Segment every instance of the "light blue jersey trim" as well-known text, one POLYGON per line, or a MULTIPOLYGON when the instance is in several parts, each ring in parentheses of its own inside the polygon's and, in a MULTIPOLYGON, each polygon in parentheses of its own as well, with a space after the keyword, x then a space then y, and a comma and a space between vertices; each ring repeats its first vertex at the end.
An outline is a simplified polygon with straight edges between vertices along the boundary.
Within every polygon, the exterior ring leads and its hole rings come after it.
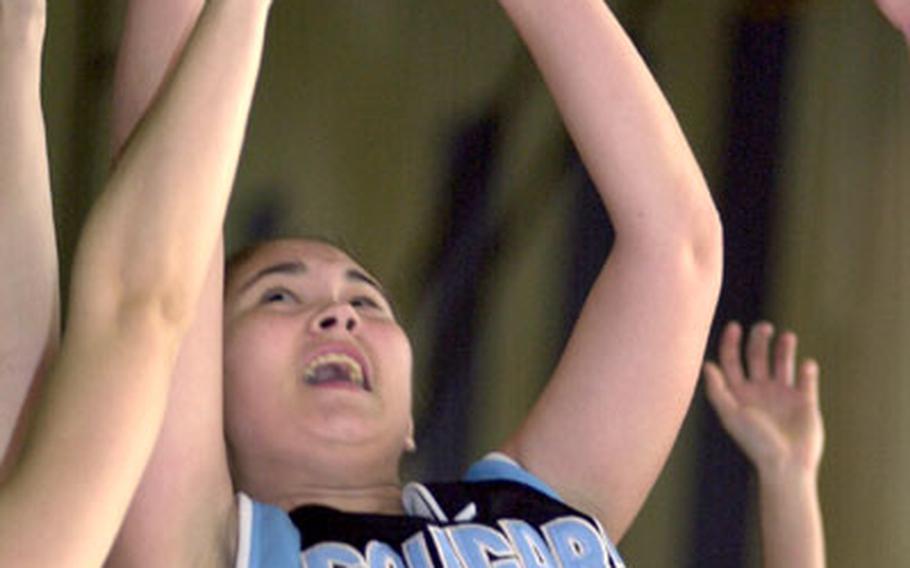
POLYGON ((238 548, 238 556, 236 568, 261 568, 292 567, 300 565, 300 535, 287 513, 278 508, 251 500, 241 492, 239 499, 241 504, 240 511, 241 538, 238 548))
POLYGON ((523 468, 514 460, 505 454, 498 452, 493 452, 473 464, 467 471, 463 477, 464 481, 472 482, 483 481, 497 481, 501 480, 518 482, 528 486, 560 502, 564 502, 554 490, 540 479, 523 468))

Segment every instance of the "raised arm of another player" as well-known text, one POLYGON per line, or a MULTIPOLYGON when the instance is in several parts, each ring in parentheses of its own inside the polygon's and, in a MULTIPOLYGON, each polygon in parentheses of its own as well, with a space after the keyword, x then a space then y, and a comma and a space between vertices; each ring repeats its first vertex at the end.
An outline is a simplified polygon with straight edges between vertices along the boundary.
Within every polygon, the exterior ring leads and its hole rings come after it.
POLYGON ((616 228, 615 246, 592 290, 550 383, 526 421, 503 449, 556 489, 570 503, 598 516, 613 539, 621 538, 641 506, 665 462, 691 400, 719 290, 722 258, 720 223, 703 176, 665 99, 627 36, 603 0, 500 0, 538 65, 616 228))
POLYGON ((44 374, 59 345, 59 306, 58 273, 43 116, 40 99, 41 58, 45 26, 45 0, 0 0, 0 133, 0 227, 0 387, 0 481, 15 460, 25 422, 27 397, 30 390, 44 374))
POLYGON ((269 0, 209 0, 173 77, 123 153, 105 189, 86 222, 74 263, 69 318, 60 354, 49 376, 20 458, 0 492, 0 565, 45 567, 54 565, 97 566, 103 562, 151 451, 165 410, 169 380, 180 343, 192 320, 210 261, 216 247, 239 153, 258 67, 269 5, 269 0))
POLYGON ((740 354, 742 330, 738 324, 731 323, 726 328, 721 339, 719 354, 720 365, 709 361, 704 367, 708 397, 725 428, 757 469, 759 481, 759 499, 764 565, 777 568, 823 568, 825 564, 825 545, 817 485, 818 472, 823 449, 824 433, 818 398, 818 365, 809 359, 796 368, 797 337, 791 332, 780 334, 772 355, 769 351, 774 328, 768 323, 757 324, 750 332, 745 351, 748 372, 744 371, 740 354))
MULTIPOLYGON (((223 254, 220 245, 211 260, 200 304, 191 327, 181 347, 173 377, 164 422, 153 452, 108 561, 108 566, 148 567, 194 565, 228 565, 232 556, 235 531, 233 511, 234 495, 229 473, 223 432, 222 373, 222 290, 223 254)), ((112 137, 115 155, 143 116, 179 57, 204 5, 204 0, 131 0, 128 4, 115 78, 113 104, 112 137)))

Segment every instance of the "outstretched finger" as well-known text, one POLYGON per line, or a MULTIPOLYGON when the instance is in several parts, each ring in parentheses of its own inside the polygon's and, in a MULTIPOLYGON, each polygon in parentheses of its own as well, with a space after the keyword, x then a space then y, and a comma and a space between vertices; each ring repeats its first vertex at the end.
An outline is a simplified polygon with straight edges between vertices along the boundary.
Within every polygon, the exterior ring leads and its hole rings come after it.
POLYGON ((820 371, 818 363, 813 359, 808 359, 800 365, 798 377, 796 383, 797 389, 806 395, 811 401, 818 401, 818 383, 820 371))
POLYGON ((754 325, 751 330, 749 336, 746 349, 746 356, 749 376, 750 380, 756 381, 760 381, 769 379, 769 349, 771 338, 774 332, 773 326, 768 322, 761 322, 754 325))
POLYGON ((741 384, 745 379, 744 371, 740 352, 742 336, 742 327, 736 322, 729 322, 722 333, 718 350, 720 368, 714 366, 721 375, 725 375, 727 382, 735 386, 741 384))
POLYGON ((797 336, 793 333, 788 331, 780 335, 775 346, 774 357, 774 373, 773 378, 782 382, 788 386, 793 387, 795 382, 796 368, 796 356, 798 341, 797 336))
POLYGON ((720 417, 723 422, 736 411, 739 405, 725 378, 724 374, 716 364, 710 362, 706 362, 703 369, 705 378, 707 398, 720 417))

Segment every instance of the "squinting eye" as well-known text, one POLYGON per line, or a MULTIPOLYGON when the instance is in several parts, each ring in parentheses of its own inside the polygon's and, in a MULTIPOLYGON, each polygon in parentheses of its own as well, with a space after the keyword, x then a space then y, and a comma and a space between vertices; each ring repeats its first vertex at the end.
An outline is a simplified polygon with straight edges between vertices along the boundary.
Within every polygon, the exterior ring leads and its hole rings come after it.
POLYGON ((297 297, 286 289, 272 289, 264 293, 261 300, 262 303, 278 303, 295 302, 297 301, 297 297))
POLYGON ((368 297, 363 296, 361 297, 356 297, 350 300, 350 305, 356 308, 362 307, 379 308, 379 304, 372 299, 368 297))

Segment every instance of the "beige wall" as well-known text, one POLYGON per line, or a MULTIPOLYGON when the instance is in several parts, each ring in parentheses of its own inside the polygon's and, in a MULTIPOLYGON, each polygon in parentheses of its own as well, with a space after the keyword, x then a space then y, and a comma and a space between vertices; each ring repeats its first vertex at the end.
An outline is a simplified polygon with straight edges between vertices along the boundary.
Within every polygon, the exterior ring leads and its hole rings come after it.
POLYGON ((827 450, 821 486, 832 566, 900 566, 910 561, 910 490, 906 481, 910 475, 910 381, 910 223, 906 222, 910 209, 910 88, 907 53, 900 40, 867 3, 839 0, 822 3, 807 18, 798 65, 786 176, 786 201, 776 249, 780 267, 776 290, 778 316, 804 332, 806 350, 817 355, 822 363, 822 397, 828 433, 827 450))

